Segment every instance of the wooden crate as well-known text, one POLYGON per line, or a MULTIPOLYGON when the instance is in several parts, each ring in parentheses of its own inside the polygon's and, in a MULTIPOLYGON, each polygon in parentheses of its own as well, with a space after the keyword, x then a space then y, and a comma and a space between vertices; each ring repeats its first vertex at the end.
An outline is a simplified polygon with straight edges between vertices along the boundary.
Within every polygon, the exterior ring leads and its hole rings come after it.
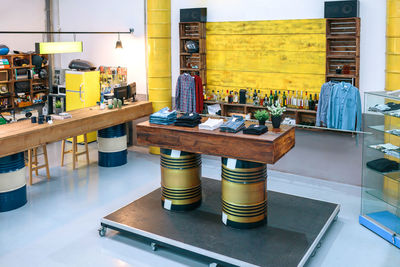
POLYGON ((6 70, 0 70, 0 82, 8 82, 8 71, 6 70))
POLYGON ((329 18, 331 19, 327 19, 327 36, 340 36, 355 37, 359 37, 360 35, 360 18, 329 18))

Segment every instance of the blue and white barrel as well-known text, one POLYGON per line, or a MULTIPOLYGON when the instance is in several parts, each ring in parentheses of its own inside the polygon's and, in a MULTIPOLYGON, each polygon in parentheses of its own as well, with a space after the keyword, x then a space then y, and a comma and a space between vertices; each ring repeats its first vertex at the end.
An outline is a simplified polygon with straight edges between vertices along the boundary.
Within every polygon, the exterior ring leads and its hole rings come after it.
POLYGON ((25 171, 24 152, 20 152, 12 155, 0 158, 0 212, 4 212, 16 209, 26 204, 27 202, 26 184, 25 171))
POLYGON ((103 129, 98 131, 98 165, 104 167, 115 167, 123 165, 127 163, 127 142, 126 129, 125 124, 118 125, 103 129))

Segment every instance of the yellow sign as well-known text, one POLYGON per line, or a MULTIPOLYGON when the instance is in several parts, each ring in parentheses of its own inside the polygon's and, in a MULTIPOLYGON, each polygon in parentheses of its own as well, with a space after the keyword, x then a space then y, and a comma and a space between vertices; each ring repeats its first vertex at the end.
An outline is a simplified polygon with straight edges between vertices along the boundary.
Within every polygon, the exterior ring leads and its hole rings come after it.
POLYGON ((83 43, 81 42, 44 42, 40 43, 36 43, 35 48, 36 46, 36 53, 41 54, 49 54, 68 53, 79 52, 83 52, 83 43))

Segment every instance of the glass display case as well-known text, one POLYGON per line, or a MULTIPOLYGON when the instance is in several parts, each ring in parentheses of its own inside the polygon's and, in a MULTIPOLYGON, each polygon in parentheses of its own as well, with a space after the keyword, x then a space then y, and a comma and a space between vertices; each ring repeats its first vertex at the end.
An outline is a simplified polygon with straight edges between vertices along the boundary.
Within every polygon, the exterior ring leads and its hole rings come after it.
POLYGON ((364 128, 364 132, 370 132, 373 134, 364 135, 363 148, 362 194, 361 214, 359 218, 359 222, 366 227, 397 247, 400 247, 400 170, 399 166, 400 158, 400 91, 395 91, 391 92, 371 92, 365 93, 364 105, 365 107, 364 128))

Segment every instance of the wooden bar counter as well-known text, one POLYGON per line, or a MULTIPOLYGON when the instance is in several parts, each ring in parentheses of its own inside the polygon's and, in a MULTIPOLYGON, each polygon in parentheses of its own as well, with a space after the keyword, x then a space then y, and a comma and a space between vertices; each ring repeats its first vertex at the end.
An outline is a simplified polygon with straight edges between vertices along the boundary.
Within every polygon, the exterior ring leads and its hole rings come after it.
POLYGON ((267 196, 266 185, 267 171, 266 164, 274 164, 295 146, 295 128, 282 125, 280 129, 274 129, 270 127, 267 133, 260 135, 249 135, 242 132, 236 133, 221 132, 217 129, 212 131, 186 127, 180 127, 172 125, 165 125, 151 124, 147 121, 137 125, 137 133, 138 143, 144 145, 157 146, 161 148, 161 202, 164 209, 179 211, 193 210, 200 206, 202 201, 201 170, 201 154, 221 156, 222 214, 222 222, 226 225, 236 228, 253 228, 263 225, 267 220, 267 196))
POLYGON ((97 106, 80 109, 68 112, 73 118, 62 120, 54 120, 52 124, 32 124, 30 120, 21 121, 0 126, 0 157, 11 155, 44 144, 57 141, 90 132, 127 122, 152 114, 152 106, 151 102, 145 101, 139 101, 124 105, 121 109, 107 109, 102 110, 97 106))

